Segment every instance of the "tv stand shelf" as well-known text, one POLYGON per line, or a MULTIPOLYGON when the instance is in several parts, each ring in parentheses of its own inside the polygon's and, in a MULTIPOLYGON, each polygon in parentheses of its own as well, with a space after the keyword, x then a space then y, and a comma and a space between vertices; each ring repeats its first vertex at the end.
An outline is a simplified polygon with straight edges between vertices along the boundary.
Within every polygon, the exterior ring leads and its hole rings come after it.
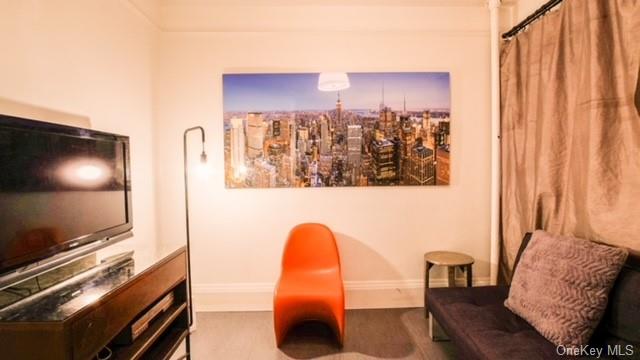
POLYGON ((181 343, 188 335, 188 330, 172 329, 163 335, 163 338, 159 340, 158 344, 149 350, 142 358, 144 360, 166 360, 170 359, 171 355, 176 351, 177 345, 181 343))
POLYGON ((3 358, 20 360, 25 359, 78 360, 95 359, 97 354, 106 346, 113 353, 110 359, 169 359, 184 341, 188 358, 189 344, 186 251, 183 247, 165 255, 151 259, 147 256, 133 256, 129 259, 119 259, 116 265, 111 266, 99 265, 89 272, 66 281, 62 285, 0 310, 0 346, 3 358), (113 341, 127 328, 169 293, 173 293, 173 303, 150 322, 148 328, 128 345, 117 345, 123 341, 113 341))
POLYGON ((171 326, 178 316, 185 314, 186 303, 173 305, 168 309, 157 319, 153 323, 134 343, 128 346, 116 347, 112 348, 113 352, 113 359, 136 360, 142 358, 148 350, 156 345, 161 348, 162 342, 156 343, 157 340, 169 330, 169 334, 173 331, 180 333, 187 330, 180 327, 174 328, 171 326))

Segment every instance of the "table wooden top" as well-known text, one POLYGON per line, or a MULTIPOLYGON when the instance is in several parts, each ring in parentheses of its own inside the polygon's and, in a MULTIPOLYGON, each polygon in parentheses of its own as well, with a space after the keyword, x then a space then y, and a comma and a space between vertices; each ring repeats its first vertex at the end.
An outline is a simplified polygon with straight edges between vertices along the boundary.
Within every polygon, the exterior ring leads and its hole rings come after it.
POLYGON ((428 252, 424 254, 424 260, 429 263, 437 265, 450 266, 456 266, 469 265, 474 263, 474 259, 470 256, 462 253, 447 251, 436 251, 432 252, 428 252))

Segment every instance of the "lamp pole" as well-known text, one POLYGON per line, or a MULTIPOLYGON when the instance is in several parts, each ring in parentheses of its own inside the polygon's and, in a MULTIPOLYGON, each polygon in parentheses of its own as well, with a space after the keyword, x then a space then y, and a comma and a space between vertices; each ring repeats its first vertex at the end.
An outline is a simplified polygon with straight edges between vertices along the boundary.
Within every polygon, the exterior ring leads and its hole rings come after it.
POLYGON ((188 171, 187 141, 188 135, 191 131, 200 131, 201 135, 202 151, 200 157, 201 163, 206 163, 207 157, 205 150, 205 133, 204 128, 200 126, 192 127, 185 130, 183 136, 183 149, 184 171, 185 203, 186 240, 187 258, 188 293, 189 311, 189 330, 193 324, 193 303, 192 296, 191 273, 190 239, 189 212, 188 175, 188 171))

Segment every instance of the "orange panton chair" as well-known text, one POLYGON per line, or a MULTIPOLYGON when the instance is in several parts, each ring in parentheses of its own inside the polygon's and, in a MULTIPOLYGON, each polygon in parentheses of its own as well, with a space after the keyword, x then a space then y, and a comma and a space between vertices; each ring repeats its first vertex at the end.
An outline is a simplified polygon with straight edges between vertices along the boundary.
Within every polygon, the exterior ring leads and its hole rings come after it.
POLYGON ((330 326, 335 333, 341 347, 343 343, 345 322, 344 293, 339 254, 334 235, 328 227, 321 224, 306 223, 296 226, 291 231, 284 250, 281 275, 274 294, 274 327, 277 345, 281 346, 288 331, 295 325, 305 321, 320 321, 330 326))

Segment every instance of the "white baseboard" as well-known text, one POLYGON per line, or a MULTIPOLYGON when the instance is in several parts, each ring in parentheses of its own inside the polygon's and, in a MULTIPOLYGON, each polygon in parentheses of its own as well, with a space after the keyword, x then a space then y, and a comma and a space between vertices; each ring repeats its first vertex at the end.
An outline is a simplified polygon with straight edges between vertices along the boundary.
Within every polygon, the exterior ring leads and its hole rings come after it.
MULTIPOLYGON (((231 284, 194 284, 193 289, 195 311, 272 311, 274 283, 233 283, 231 284)), ((423 307, 423 299, 424 279, 414 279, 412 280, 363 281, 345 281, 346 309, 388 308, 423 307)), ((430 279, 430 287, 442 287, 447 286, 447 279, 430 279)), ((485 286, 490 284, 490 277, 474 278, 474 286, 485 286)), ((456 281, 459 285, 463 285, 465 280, 459 277, 456 281)))

